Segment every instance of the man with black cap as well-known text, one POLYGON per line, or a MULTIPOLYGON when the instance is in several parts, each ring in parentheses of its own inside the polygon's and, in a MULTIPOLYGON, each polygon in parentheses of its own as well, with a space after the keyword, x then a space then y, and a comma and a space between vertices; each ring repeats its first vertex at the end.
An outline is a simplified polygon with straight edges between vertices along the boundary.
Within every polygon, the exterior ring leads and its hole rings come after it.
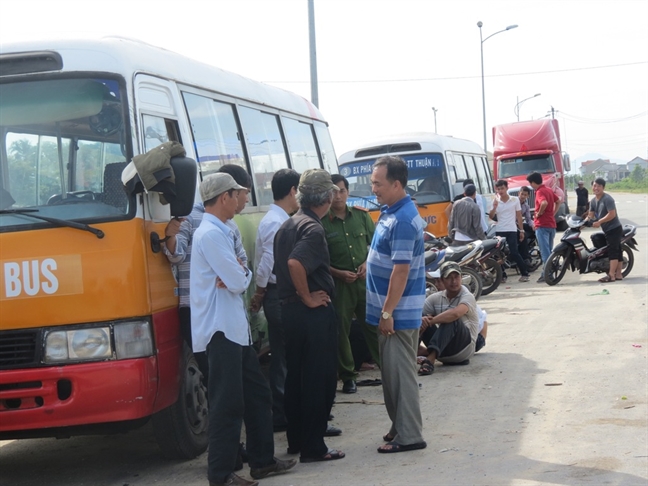
POLYGON ((584 183, 581 179, 578 183, 578 186, 575 190, 577 197, 577 216, 587 215, 588 209, 588 198, 589 194, 587 188, 584 187, 584 183))
POLYGON ((327 431, 327 422, 334 399, 337 382, 337 324, 335 311, 331 302, 335 286, 330 270, 330 260, 325 233, 321 220, 328 212, 335 192, 340 189, 332 181, 329 173, 321 169, 309 169, 302 174, 299 182, 297 199, 300 207, 296 214, 282 224, 274 239, 274 266, 281 309, 281 319, 284 327, 287 375, 285 385, 284 406, 287 423, 288 454, 300 454, 301 463, 335 460, 345 457, 344 452, 328 449, 323 439, 327 431))
POLYGON ((194 352, 206 351, 209 369, 208 385, 209 407, 209 434, 208 477, 210 486, 225 485, 254 486, 259 482, 243 479, 234 473, 238 454, 242 422, 246 423, 247 445, 251 476, 256 479, 285 472, 297 463, 293 460, 286 461, 275 458, 271 411, 271 397, 269 388, 260 368, 255 350, 252 344, 243 296, 252 278, 250 270, 237 260, 231 228, 225 223, 236 215, 239 202, 239 192, 247 189, 237 184, 230 174, 216 173, 205 177, 199 189, 206 210, 201 223, 194 233, 190 274, 191 323, 194 352))
POLYGON ((445 290, 430 295, 425 301, 421 328, 422 339, 428 349, 428 357, 419 370, 419 375, 430 375, 434 370, 434 361, 438 360, 447 365, 462 365, 469 364, 469 359, 473 356, 479 328, 479 319, 475 298, 467 288, 462 285, 461 274, 461 268, 456 262, 444 262, 440 268, 440 274, 445 290))

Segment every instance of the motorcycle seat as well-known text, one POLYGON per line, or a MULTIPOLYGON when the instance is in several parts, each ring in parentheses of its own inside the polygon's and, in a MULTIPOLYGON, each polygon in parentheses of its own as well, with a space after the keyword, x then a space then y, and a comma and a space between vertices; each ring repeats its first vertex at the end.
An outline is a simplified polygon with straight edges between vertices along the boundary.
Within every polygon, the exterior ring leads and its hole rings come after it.
POLYGON ((475 246, 474 242, 470 244, 456 247, 448 247, 446 251, 446 260, 458 262, 462 260, 464 256, 465 256, 474 250, 475 246))

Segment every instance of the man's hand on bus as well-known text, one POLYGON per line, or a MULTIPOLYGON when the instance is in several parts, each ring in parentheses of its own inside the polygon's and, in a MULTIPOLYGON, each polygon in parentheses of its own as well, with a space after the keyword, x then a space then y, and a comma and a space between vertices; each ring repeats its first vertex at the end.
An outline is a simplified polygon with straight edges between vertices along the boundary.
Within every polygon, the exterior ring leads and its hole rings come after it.
POLYGON ((167 225, 165 229, 165 236, 164 243, 168 251, 173 255, 176 251, 176 244, 177 246, 176 235, 180 232, 180 227, 185 218, 173 218, 167 225))
POLYGON ((179 233, 181 224, 186 218, 174 218, 170 220, 165 229, 165 237, 175 237, 179 233))

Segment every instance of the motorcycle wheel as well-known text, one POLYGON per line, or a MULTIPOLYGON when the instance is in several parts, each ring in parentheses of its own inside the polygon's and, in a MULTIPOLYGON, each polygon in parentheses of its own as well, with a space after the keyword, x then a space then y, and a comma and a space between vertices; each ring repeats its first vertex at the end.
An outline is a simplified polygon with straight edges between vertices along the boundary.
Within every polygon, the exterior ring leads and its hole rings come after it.
POLYGON ((483 287, 481 278, 477 272, 471 268, 467 267, 461 267, 462 273, 462 285, 466 286, 476 299, 477 301, 482 294, 482 287, 483 287))
POLYGON ((479 273, 482 278, 482 290, 481 295, 488 295, 498 288, 502 280, 503 272, 501 265, 495 260, 489 257, 484 263, 482 269, 479 273))
POLYGON ((632 250, 628 246, 624 244, 621 248, 622 255, 623 259, 622 266, 623 264, 623 269, 622 274, 624 278, 630 273, 633 267, 634 263, 634 256, 632 250))
POLYGON ((551 286, 556 285, 564 276, 569 264, 570 252, 569 248, 558 252, 552 252, 545 264, 544 271, 544 278, 546 283, 551 286))

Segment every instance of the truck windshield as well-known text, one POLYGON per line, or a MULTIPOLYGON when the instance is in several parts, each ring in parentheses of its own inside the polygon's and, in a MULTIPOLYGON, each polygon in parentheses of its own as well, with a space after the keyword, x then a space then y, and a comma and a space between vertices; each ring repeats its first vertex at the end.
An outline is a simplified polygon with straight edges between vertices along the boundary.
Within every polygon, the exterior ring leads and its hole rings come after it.
POLYGON ((32 81, 8 82, 0 84, 0 210, 16 210, 0 212, 0 231, 11 231, 27 229, 35 225, 51 226, 55 223, 24 216, 20 210, 32 209, 45 218, 68 221, 78 220, 88 223, 128 218, 130 202, 121 182, 121 173, 128 159, 125 146, 126 134, 124 92, 118 80, 90 77, 77 79, 52 79, 32 81))
POLYGON ((517 176, 525 176, 533 172, 546 173, 551 173, 556 172, 551 154, 537 155, 506 159, 501 159, 498 164, 498 174, 500 178, 509 178, 517 176))
MULTIPOLYGON (((427 204, 450 201, 450 194, 447 173, 442 154, 436 153, 427 153, 429 154, 400 155, 408 165, 408 183, 406 189, 407 193, 419 204, 427 204)), ((369 159, 356 162, 351 162, 340 166, 340 174, 346 177, 349 183, 349 196, 346 204, 352 206, 360 206, 369 209, 376 209, 380 206, 372 192, 370 178, 373 165, 376 159, 369 159)))

